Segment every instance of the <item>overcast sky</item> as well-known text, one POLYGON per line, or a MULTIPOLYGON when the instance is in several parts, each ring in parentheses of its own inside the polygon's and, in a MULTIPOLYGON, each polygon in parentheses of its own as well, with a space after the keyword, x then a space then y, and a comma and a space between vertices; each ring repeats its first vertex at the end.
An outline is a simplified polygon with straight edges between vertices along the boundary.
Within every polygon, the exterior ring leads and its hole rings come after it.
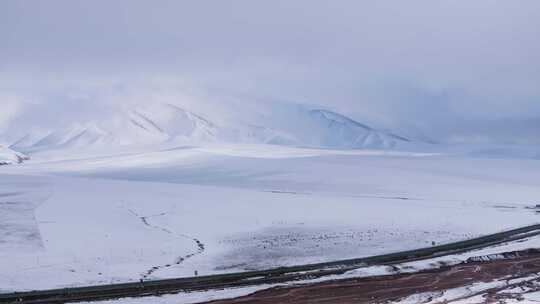
MULTIPOLYGON (((21 99, 33 99, 57 108, 65 108, 66 91, 75 89, 91 97, 95 90, 105 91, 120 87, 175 86, 194 87, 218 94, 242 95, 248 103, 253 99, 288 101, 326 107, 385 128, 401 129, 449 139, 490 138, 505 141, 518 135, 522 140, 539 142, 540 126, 540 1, 427 1, 317 1, 313 0, 261 1, 155 1, 50 0, 46 1, 2 0, 0 6, 0 101, 5 108, 0 114, 0 124, 13 116, 21 99)), ((93 103, 92 98, 86 98, 78 103, 93 103)))

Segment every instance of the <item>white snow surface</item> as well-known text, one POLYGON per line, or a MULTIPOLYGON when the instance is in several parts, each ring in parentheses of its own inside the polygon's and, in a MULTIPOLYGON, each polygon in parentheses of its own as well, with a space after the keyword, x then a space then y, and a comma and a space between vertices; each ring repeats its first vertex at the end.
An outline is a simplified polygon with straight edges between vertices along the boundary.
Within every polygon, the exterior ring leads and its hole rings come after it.
POLYGON ((296 148, 276 145, 208 143, 195 146, 181 146, 142 151, 120 151, 107 155, 79 154, 63 160, 63 152, 51 153, 45 157, 37 156, 21 165, 0 167, 0 256, 1 260, 0 289, 4 291, 23 290, 189 276, 249 270, 358 257, 429 246, 431 242, 444 243, 539 222, 535 207, 539 202, 540 163, 533 159, 464 157, 460 154, 420 153, 374 150, 337 150, 296 148))
MULTIPOLYGON (((295 286, 342 279, 368 277, 420 271, 437 268, 441 265, 450 265, 465 262, 467 258, 531 248, 540 248, 540 235, 521 240, 504 243, 477 250, 419 261, 392 265, 393 266, 371 266, 359 268, 340 275, 334 275, 308 280, 269 285, 261 285, 246 287, 173 294, 158 297, 128 298, 115 300, 92 302, 98 304, 107 304, 111 303, 120 304, 154 303, 165 304, 190 304, 222 299, 232 298, 249 295, 257 291, 279 286, 295 286)), ((494 287, 502 287, 522 281, 538 278, 538 274, 519 279, 505 278, 488 282, 479 282, 475 284, 438 292, 429 292, 414 294, 391 303, 407 304, 428 303, 440 303, 444 301, 452 301, 452 303, 483 303, 481 295, 473 296, 494 287)), ((537 297, 537 293, 525 293, 526 300, 531 300, 537 297)))
POLYGON ((1 145, 0 146, 0 165, 7 165, 21 163, 24 161, 29 159, 28 156, 1 145))

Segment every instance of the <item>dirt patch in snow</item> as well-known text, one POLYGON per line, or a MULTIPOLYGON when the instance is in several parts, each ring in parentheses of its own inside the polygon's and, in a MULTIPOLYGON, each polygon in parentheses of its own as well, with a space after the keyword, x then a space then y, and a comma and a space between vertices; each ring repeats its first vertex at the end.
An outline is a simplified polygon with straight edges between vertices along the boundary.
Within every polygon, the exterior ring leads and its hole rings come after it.
POLYGON ((437 298, 443 296, 445 291, 463 287, 463 294, 450 299, 441 299, 441 303, 451 303, 475 297, 475 303, 505 303, 522 297, 521 293, 532 292, 540 290, 540 280, 537 275, 540 271, 540 250, 527 250, 500 255, 480 257, 458 265, 443 267, 438 269, 409 274, 400 274, 367 278, 350 279, 300 286, 278 287, 257 292, 251 295, 234 299, 210 302, 216 304, 227 304, 248 303, 252 304, 289 303, 301 304, 306 303, 339 303, 343 304, 354 303, 399 303, 401 299, 410 298, 415 295, 428 295, 415 303, 439 303, 437 298), (486 288, 473 289, 468 287, 480 283, 485 283, 486 288))

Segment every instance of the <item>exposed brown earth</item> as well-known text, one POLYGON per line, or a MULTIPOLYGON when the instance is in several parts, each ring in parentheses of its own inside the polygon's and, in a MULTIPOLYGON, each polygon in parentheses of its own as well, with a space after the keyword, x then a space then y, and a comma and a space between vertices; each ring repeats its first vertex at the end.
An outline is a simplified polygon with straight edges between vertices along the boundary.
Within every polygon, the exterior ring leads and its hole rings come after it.
MULTIPOLYGON (((509 253, 502 257, 491 257, 502 259, 482 262, 472 259, 465 263, 411 274, 400 274, 367 278, 349 279, 300 286, 278 287, 257 292, 251 295, 234 299, 214 301, 209 303, 218 304, 236 304, 240 303, 261 304, 293 303, 298 304, 326 303, 330 304, 375 303, 386 303, 398 300, 411 295, 428 292, 441 292, 446 290, 470 285, 474 283, 501 280, 508 282, 509 278, 522 278, 533 274, 540 273, 540 250, 528 250, 519 252, 509 253)), ((504 303, 504 299, 519 298, 520 294, 505 293, 504 291, 512 287, 517 287, 524 292, 528 292, 537 290, 535 282, 528 281, 517 284, 494 288, 483 292, 483 303, 504 303)))

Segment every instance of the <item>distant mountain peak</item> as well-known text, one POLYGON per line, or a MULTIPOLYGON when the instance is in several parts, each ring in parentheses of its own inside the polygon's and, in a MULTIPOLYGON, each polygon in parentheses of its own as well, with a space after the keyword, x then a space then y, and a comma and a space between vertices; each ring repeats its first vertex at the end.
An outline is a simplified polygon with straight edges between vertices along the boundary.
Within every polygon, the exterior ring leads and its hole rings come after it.
POLYGON ((11 149, 4 146, 0 145, 0 165, 6 165, 18 163, 22 163, 27 160, 29 160, 28 156, 18 152, 14 151, 11 149))
POLYGON ((372 130, 372 128, 366 125, 360 123, 356 121, 341 114, 332 111, 320 109, 313 109, 315 110, 310 110, 309 112, 311 116, 316 117, 323 118, 327 120, 331 123, 335 123, 346 124, 361 128, 368 130, 372 130))
POLYGON ((327 110, 317 109, 309 111, 309 115, 312 121, 312 129, 318 129, 319 136, 314 140, 318 140, 318 144, 325 147, 342 148, 367 148, 384 149, 393 148, 401 144, 412 142, 409 139, 386 131, 378 130, 364 124, 358 122, 344 115, 327 110))
POLYGON ((92 117, 85 121, 74 121, 70 124, 36 132, 28 132, 17 140, 9 147, 13 150, 31 154, 46 151, 56 150, 69 151, 107 150, 114 147, 152 146, 157 145, 194 144, 208 142, 225 142, 254 143, 344 149, 392 149, 411 142, 408 138, 363 124, 342 114, 323 109, 313 109, 298 111, 291 106, 290 111, 266 112, 263 119, 257 119, 257 115, 230 113, 233 120, 222 120, 220 126, 201 114, 195 113, 185 108, 168 103, 143 104, 108 112, 102 117, 92 117))

